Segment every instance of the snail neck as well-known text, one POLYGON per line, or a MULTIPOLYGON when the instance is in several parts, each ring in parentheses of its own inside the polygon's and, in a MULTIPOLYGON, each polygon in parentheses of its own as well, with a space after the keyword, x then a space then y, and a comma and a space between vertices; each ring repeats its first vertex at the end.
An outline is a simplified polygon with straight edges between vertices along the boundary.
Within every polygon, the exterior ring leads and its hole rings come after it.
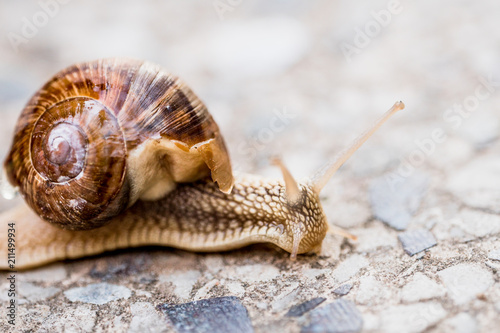
POLYGON ((209 180, 203 180, 198 182, 179 185, 176 190, 162 200, 166 206, 160 207, 155 204, 159 214, 168 213, 173 224, 169 226, 191 236, 189 249, 202 251, 227 249, 230 245, 234 247, 257 242, 258 240, 278 243, 280 238, 285 236, 289 229, 287 216, 290 212, 283 197, 282 186, 278 181, 267 183, 240 179, 229 194, 222 193, 216 185, 209 180))
POLYGON ((270 242, 292 253, 306 253, 319 247, 326 233, 327 225, 319 201, 311 189, 301 188, 305 194, 305 199, 294 204, 287 203, 285 189, 281 181, 244 177, 237 180, 231 193, 223 194, 214 183, 209 180, 180 185, 168 196, 152 205, 147 202, 139 202, 137 207, 132 207, 131 212, 148 210, 154 218, 164 222, 171 233, 160 241, 172 246, 197 251, 212 251, 229 250, 249 244, 261 242, 270 242), (300 230, 309 230, 313 231, 298 235, 300 230), (309 199, 312 195, 314 200, 309 199))

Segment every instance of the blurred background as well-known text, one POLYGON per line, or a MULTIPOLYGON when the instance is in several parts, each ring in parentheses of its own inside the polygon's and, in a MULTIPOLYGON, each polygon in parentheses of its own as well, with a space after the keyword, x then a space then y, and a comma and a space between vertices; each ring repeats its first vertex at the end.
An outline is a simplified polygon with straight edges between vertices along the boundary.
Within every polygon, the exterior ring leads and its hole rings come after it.
MULTIPOLYGON (((493 106, 499 103, 500 57, 498 18, 500 3, 493 1, 359 1, 295 0, 255 1, 233 0, 187 1, 89 1, 43 0, 26 2, 1 0, 0 5, 0 143, 0 158, 4 158, 10 145, 15 121, 30 96, 57 71, 73 63, 105 57, 133 57, 158 63, 187 82, 206 104, 218 123, 229 147, 235 170, 279 177, 277 169, 269 165, 269 156, 279 154, 297 177, 306 177, 340 149, 397 100, 405 101, 407 108, 388 123, 342 170, 344 176, 335 178, 327 191, 331 197, 355 197, 366 188, 366 179, 391 172, 400 172, 405 163, 414 169, 425 169, 439 187, 443 175, 495 144, 499 129, 499 115, 493 106), (415 140, 430 140, 435 129, 442 131, 443 142, 421 148, 415 140)), ((0 209, 12 204, 1 200, 0 209)))
MULTIPOLYGON (((327 234, 321 256, 304 256, 293 264, 285 253, 257 246, 225 254, 200 255, 178 251, 142 250, 49 266, 45 286, 67 289, 80 283, 101 282, 101 275, 92 273, 97 267, 126 267, 137 258, 139 265, 115 280, 134 289, 144 287, 137 279, 150 273, 151 309, 177 292, 160 281, 187 280, 186 295, 174 300, 192 300, 196 289, 216 277, 222 285, 204 296, 238 295, 248 309, 257 332, 267 332, 271 324, 278 331, 291 324, 298 333, 298 324, 283 315, 289 306, 318 296, 334 299, 341 269, 348 271, 353 290, 348 296, 362 312, 366 332, 451 332, 469 332, 498 330, 500 303, 499 272, 500 198, 500 118, 498 110, 500 103, 500 1, 488 0, 419 0, 319 0, 89 1, 50 0, 28 1, 0 0, 0 160, 4 159, 10 147, 16 119, 31 95, 58 71, 74 63, 106 57, 132 57, 155 62, 184 80, 205 102, 224 135, 235 170, 280 178, 277 168, 270 165, 269 156, 280 155, 298 179, 309 176, 400 99, 407 108, 396 115, 339 171, 322 193, 322 203, 329 222, 348 229, 360 238, 355 244, 327 234), (404 252, 397 238, 405 228, 430 230, 439 245, 412 258, 404 252), (433 292, 424 284, 414 287, 407 283, 415 271, 437 281, 433 292), (243 283, 249 272, 270 277, 269 281, 243 283), (58 275, 62 283, 49 280, 58 275), (230 284, 240 286, 236 294, 230 284), (221 267, 215 274, 212 266, 221 267)), ((55 321, 72 317, 67 301, 62 294, 30 305, 36 322, 50 311, 55 321)), ((121 321, 111 305, 106 305, 98 320, 101 328, 121 321)), ((13 206, 13 202, 0 198, 0 211, 13 206)))

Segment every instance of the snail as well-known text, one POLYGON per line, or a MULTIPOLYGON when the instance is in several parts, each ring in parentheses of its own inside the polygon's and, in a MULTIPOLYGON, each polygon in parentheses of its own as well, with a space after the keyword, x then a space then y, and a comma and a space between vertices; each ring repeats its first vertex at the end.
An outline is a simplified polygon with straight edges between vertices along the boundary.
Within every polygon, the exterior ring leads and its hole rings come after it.
MULTIPOLYGON (((279 158, 273 162, 282 170, 283 180, 267 180, 256 176, 244 175, 234 179, 228 152, 217 125, 205 106, 187 85, 155 64, 136 60, 112 58, 77 64, 60 71, 33 96, 22 112, 17 123, 12 146, 4 164, 4 172, 11 186, 21 194, 26 204, 0 214, 1 231, 0 256, 7 259, 7 224, 15 223, 15 241, 15 269, 27 269, 60 260, 79 258, 116 249, 149 245, 160 245, 195 251, 225 251, 256 243, 272 243, 290 253, 293 260, 299 254, 319 251, 328 229, 345 237, 355 238, 342 229, 328 225, 319 198, 320 191, 339 168, 391 115, 404 108, 404 103, 398 102, 330 163, 304 182, 297 183, 279 158)), ((0 261, 0 269, 9 269, 6 259, 0 261)))

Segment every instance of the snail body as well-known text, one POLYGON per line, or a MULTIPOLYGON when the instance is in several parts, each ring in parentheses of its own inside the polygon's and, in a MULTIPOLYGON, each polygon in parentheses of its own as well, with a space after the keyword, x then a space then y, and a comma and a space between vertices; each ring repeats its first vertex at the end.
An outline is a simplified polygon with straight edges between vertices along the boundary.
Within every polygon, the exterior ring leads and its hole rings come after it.
MULTIPOLYGON (((268 182, 251 177, 238 179, 231 194, 222 193, 212 181, 206 180, 191 183, 181 184, 164 198, 156 201, 140 201, 101 227, 96 229, 79 231, 63 229, 45 222, 26 206, 11 210, 0 215, 0 221, 16 221, 16 245, 18 250, 16 257, 16 268, 22 269, 34 267, 58 260, 79 258, 117 249, 153 245, 168 246, 193 251, 214 252, 239 248, 254 243, 269 242, 275 244, 289 252, 293 251, 293 239, 299 237, 302 230, 297 227, 310 231, 302 239, 295 253, 304 253, 318 250, 326 233, 328 226, 318 202, 314 201, 316 206, 304 216, 302 225, 293 223, 287 218, 289 214, 296 216, 303 214, 302 207, 293 208, 287 205, 282 182, 276 180, 268 182)), ((7 269, 6 263, 0 261, 0 268, 7 269)), ((308 195, 315 196, 310 191, 308 195)))
MULTIPOLYGON (((284 180, 267 180, 254 176, 243 176, 234 180, 226 147, 217 125, 204 105, 182 81, 150 63, 125 59, 106 59, 71 66, 57 74, 35 94, 21 114, 16 129, 13 145, 4 165, 9 182, 20 191, 27 204, 0 214, 0 223, 16 222, 17 226, 16 242, 18 255, 16 269, 28 268, 59 260, 98 254, 109 250, 147 245, 161 245, 196 251, 217 251, 228 250, 254 243, 270 242, 291 253, 293 259, 300 253, 318 251, 329 227, 319 199, 319 192, 334 173, 390 115, 405 107, 398 102, 381 119, 335 159, 309 180, 298 184, 280 161, 275 161, 283 173, 284 180)), ((1 243, 0 253, 7 253, 7 243, 1 243)), ((0 269, 7 269, 6 263, 0 262, 0 269)), ((5 225, 0 234, 8 229, 5 225)))

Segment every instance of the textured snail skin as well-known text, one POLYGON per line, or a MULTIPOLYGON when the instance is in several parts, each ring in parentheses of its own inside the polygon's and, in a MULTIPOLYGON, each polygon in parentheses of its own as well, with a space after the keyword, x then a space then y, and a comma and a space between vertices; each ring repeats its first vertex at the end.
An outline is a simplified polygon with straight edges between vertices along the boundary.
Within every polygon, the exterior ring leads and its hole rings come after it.
MULTIPOLYGON (((140 201, 130 208, 114 218, 105 226, 92 230, 77 231, 61 229, 43 221, 25 205, 0 215, 0 225, 4 226, 0 231, 0 239, 7 239, 7 224, 15 221, 16 237, 16 269, 24 269, 38 266, 58 260, 79 258, 117 249, 150 245, 170 246, 193 251, 222 251, 234 249, 250 244, 268 242, 273 243, 289 252, 302 253, 319 251, 328 227, 318 196, 308 186, 300 185, 302 197, 298 203, 290 204, 286 198, 285 187, 282 181, 264 179, 249 176, 238 179, 230 195, 222 193, 212 181, 208 180, 180 185, 164 198, 156 201, 140 201), (298 246, 294 251, 294 239, 298 246)), ((7 259, 7 242, 3 241, 0 245, 0 256, 7 259)), ((6 260, 0 260, 0 269, 8 269, 6 260)))
POLYGON ((63 228, 75 230, 91 229, 101 226, 139 199, 156 200, 175 188, 176 183, 193 181, 204 178, 210 174, 223 192, 230 192, 233 182, 230 160, 217 125, 204 105, 184 83, 154 64, 130 59, 104 59, 71 66, 55 75, 31 98, 18 120, 12 147, 5 163, 5 170, 11 184, 18 188, 28 205, 42 218, 63 228))

